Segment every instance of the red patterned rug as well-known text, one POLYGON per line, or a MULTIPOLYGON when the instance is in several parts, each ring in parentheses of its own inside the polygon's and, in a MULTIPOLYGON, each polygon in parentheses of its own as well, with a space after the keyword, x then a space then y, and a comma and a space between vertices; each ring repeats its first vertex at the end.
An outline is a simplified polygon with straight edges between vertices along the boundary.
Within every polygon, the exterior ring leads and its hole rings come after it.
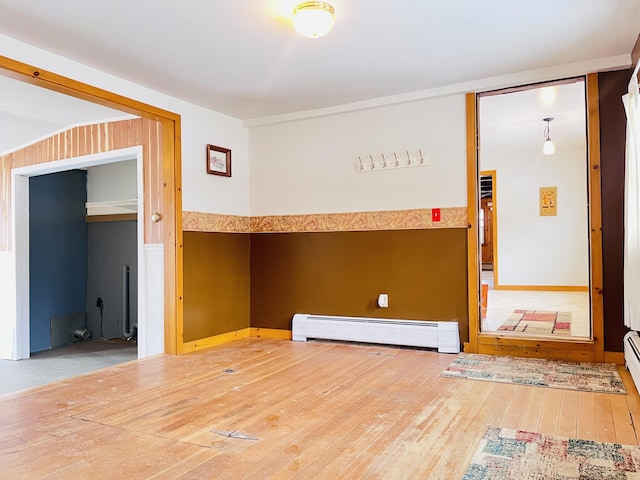
POLYGON ((498 329, 498 331, 522 333, 541 335, 558 335, 571 336, 571 312, 546 311, 534 310, 527 310, 517 309, 509 317, 498 329))
POLYGON ((640 447, 576 439, 571 439, 530 432, 500 428, 489 426, 486 431, 462 480, 508 480, 512 479, 525 480, 534 480, 609 479, 614 480, 637 479, 640 475, 640 447))

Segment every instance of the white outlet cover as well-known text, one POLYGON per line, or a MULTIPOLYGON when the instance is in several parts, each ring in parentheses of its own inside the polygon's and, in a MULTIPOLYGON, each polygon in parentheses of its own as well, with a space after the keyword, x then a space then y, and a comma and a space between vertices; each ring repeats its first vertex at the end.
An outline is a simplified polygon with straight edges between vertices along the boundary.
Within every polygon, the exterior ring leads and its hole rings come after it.
POLYGON ((382 308, 387 308, 388 306, 388 294, 382 293, 384 294, 380 294, 377 301, 379 307, 382 308))

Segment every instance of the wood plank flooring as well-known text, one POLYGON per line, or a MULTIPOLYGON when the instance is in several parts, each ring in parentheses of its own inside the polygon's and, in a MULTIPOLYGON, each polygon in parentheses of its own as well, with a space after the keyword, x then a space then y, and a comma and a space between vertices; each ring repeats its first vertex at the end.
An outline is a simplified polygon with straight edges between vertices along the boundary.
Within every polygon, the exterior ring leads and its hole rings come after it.
POLYGON ((182 356, 159 356, 114 367, 23 392, 0 397, 0 478, 23 479, 338 479, 460 479, 487 425, 538 431, 542 433, 637 445, 638 439, 634 424, 640 421, 640 398, 627 371, 620 369, 629 394, 613 395, 445 378, 439 376, 455 357, 422 350, 316 342, 305 343, 251 338, 182 356), (221 435, 211 430, 248 434, 259 440, 242 439, 221 435))

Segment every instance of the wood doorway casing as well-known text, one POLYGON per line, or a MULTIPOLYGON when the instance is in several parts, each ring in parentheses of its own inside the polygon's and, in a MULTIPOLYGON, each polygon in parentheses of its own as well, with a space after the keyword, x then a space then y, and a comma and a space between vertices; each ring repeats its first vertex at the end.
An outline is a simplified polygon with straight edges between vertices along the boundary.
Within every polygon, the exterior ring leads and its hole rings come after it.
POLYGON ((164 352, 170 354, 181 353, 183 349, 182 334, 183 327, 182 234, 181 149, 181 119, 180 115, 47 71, 0 55, 0 74, 30 84, 159 122, 162 127, 161 139, 162 151, 162 191, 151 192, 163 198, 164 211, 161 212, 163 225, 161 242, 164 246, 164 352))
MULTIPOLYGON (((490 251, 492 267, 492 274, 494 286, 496 285, 498 276, 498 249, 497 247, 498 243, 497 224, 498 220, 497 215, 497 190, 496 186, 497 177, 495 169, 486 171, 481 171, 480 176, 491 178, 492 190, 491 205, 486 209, 491 212, 489 218, 485 211, 485 225, 488 217, 490 220, 490 235, 491 239, 489 247, 490 251)), ((489 231, 485 230, 485 239, 489 231)))
POLYGON ((556 340, 519 338, 509 337, 491 332, 482 332, 480 326, 480 277, 478 219, 479 198, 478 185, 479 175, 478 148, 477 93, 467 93, 466 98, 467 170, 468 230, 467 248, 468 262, 469 343, 465 345, 465 351, 475 353, 520 356, 581 361, 604 362, 603 282, 602 275, 602 230, 601 207, 599 114, 597 74, 588 74, 586 78, 587 144, 589 202, 590 286, 592 336, 590 340, 556 340))

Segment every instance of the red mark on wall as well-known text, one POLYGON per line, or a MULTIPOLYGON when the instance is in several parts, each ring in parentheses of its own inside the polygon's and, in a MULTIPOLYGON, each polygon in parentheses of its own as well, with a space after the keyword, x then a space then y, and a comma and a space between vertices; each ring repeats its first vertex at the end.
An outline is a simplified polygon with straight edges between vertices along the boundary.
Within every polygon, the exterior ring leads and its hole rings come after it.
POLYGON ((440 222, 441 220, 441 213, 440 208, 435 208, 431 210, 432 216, 432 222, 440 222))

